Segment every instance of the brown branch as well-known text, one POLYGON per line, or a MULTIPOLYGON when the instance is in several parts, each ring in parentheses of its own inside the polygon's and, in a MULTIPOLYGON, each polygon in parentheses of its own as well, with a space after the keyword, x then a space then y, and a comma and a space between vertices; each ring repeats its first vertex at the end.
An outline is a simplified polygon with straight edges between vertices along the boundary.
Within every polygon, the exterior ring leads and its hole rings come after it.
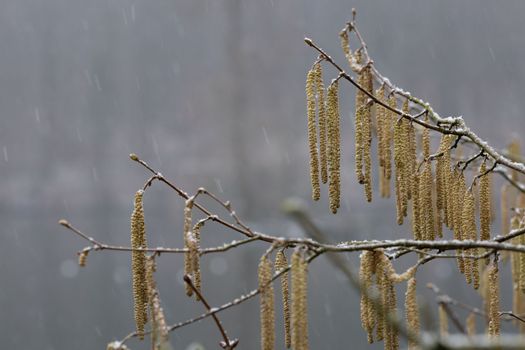
MULTIPOLYGON (((222 348, 228 350, 232 350, 238 345, 239 341, 238 339, 230 340, 222 324, 217 315, 214 313, 211 315, 214 320, 223 338, 220 344, 222 348)), ((211 311, 211 307, 198 288, 196 288, 192 281, 191 277, 187 275, 184 275, 183 279, 190 287, 204 306, 209 313, 211 311)))

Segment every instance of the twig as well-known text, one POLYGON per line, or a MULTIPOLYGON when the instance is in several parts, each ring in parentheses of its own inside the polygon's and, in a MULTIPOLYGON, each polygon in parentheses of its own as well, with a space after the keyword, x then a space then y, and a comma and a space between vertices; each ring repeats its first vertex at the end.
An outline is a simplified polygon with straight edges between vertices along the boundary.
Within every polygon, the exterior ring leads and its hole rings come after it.
MULTIPOLYGON (((225 330, 217 315, 214 313, 211 315, 214 320, 223 338, 223 340, 220 344, 222 348, 228 350, 232 350, 238 345, 239 341, 238 339, 231 340, 229 339, 225 330)), ((211 311, 211 307, 202 294, 199 289, 195 287, 190 276, 184 275, 183 279, 190 287, 197 296, 198 298, 208 311, 209 312, 211 311)))

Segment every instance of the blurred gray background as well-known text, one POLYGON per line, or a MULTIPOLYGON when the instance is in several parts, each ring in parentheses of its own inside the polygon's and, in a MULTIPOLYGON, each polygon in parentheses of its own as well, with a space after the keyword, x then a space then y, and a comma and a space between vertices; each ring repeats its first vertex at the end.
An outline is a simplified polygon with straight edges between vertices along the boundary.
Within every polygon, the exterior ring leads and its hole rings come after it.
MULTIPOLYGON (((303 231, 280 211, 281 202, 289 197, 303 198, 312 217, 333 242, 354 239, 409 237, 408 228, 395 226, 393 200, 375 199, 366 205, 362 188, 356 184, 352 169, 353 131, 351 119, 354 91, 347 83, 340 88, 343 123, 343 203, 339 215, 329 214, 326 198, 315 204, 310 199, 307 154, 304 85, 306 71, 317 55, 302 42, 307 35, 344 64, 337 34, 356 6, 360 28, 378 68, 398 85, 429 101, 442 116, 463 115, 473 128, 496 147, 503 148, 513 135, 519 136, 525 128, 525 34, 523 1, 386 1, 224 0, 193 1, 161 0, 1 0, 0 5, 0 228, 0 347, 7 349, 103 349, 109 341, 124 337, 133 327, 129 253, 99 252, 90 254, 86 268, 78 269, 75 255, 86 243, 56 224, 62 216, 103 242, 128 245, 133 195, 150 174, 127 158, 132 151, 190 193, 202 186, 229 200, 253 229, 282 236, 301 236, 303 231)), ((366 336, 360 327, 358 295, 323 256, 310 266, 310 336, 312 349, 365 348, 366 336)), ((219 305, 256 287, 256 264, 265 246, 259 243, 220 255, 203 257, 203 290, 213 305, 219 305)), ((144 196, 149 245, 181 246, 183 201, 166 187, 156 183, 144 196)), ((163 254, 159 262, 158 284, 169 324, 203 313, 202 305, 184 297, 181 279, 182 257, 163 254)), ((425 266, 419 274, 421 304, 433 315, 436 303, 423 285, 431 280, 455 297, 479 306, 480 298, 461 278, 452 260, 425 266)), ((257 349, 259 333, 258 299, 220 314, 230 335, 241 339, 240 349, 257 349)), ((216 349, 220 337, 210 318, 171 334, 175 349, 216 349)), ((240 237, 211 223, 203 231, 203 246, 210 246, 240 237)), ((509 281, 505 279, 503 309, 511 309, 509 281)), ((415 257, 405 257, 395 264, 399 270, 414 262, 415 257)), ((147 349, 147 342, 130 341, 132 349, 147 349)), ((348 255, 349 264, 357 265, 357 254, 348 255)), ((398 288, 398 299, 403 299, 405 285, 398 288)), ((327 79, 335 72, 326 66, 327 79)), ((278 342, 281 349, 282 334, 279 327, 278 342)))

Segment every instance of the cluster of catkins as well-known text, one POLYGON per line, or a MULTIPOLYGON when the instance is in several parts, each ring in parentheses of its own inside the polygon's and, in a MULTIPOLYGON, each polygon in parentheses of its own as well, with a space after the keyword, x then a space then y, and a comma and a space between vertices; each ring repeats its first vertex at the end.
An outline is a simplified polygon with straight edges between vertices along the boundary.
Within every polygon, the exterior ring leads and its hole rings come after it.
MULTIPOLYGON (((365 251, 361 254, 360 277, 360 281, 362 289, 361 300, 361 320, 363 329, 366 331, 369 343, 376 341, 383 341, 385 350, 392 350, 399 349, 399 338, 398 331, 394 322, 397 312, 397 300, 394 284, 408 280, 405 304, 407 321, 412 332, 416 335, 419 333, 419 317, 416 298, 416 291, 415 268, 411 268, 402 274, 397 274, 388 258, 381 249, 370 251, 365 251), (371 296, 376 293, 379 297, 375 299, 371 296)), ((414 344, 409 341, 409 348, 413 348, 414 344)))
MULTIPOLYGON (((358 74, 356 81, 360 88, 356 91, 354 116, 355 140, 355 173, 358 183, 363 185, 366 201, 372 201, 372 141, 377 138, 377 156, 379 193, 382 198, 390 198, 392 184, 396 202, 397 222, 401 226, 409 216, 413 237, 417 240, 433 240, 443 237, 443 227, 449 228, 455 240, 489 240, 493 216, 491 175, 495 165, 484 152, 463 161, 458 135, 443 132, 436 153, 431 153, 430 129, 409 119, 410 101, 389 88, 385 83, 374 89, 374 69, 371 61, 363 62, 363 48, 352 53, 349 46, 349 33, 353 29, 349 24, 340 34, 342 48, 352 70, 358 74), (469 183, 464 173, 467 169, 476 171, 469 183), (402 116, 396 112, 400 96, 402 116)), ((340 185, 341 139, 338 99, 338 80, 345 75, 341 73, 325 90, 322 73, 322 64, 327 58, 321 55, 307 74, 306 89, 310 172, 313 200, 319 200, 321 193, 320 184, 328 183, 329 206, 332 213, 337 213, 341 195, 340 185)), ((361 281, 365 290, 376 289, 380 292, 381 302, 377 309, 364 292, 361 302, 361 317, 370 342, 375 329, 377 340, 384 340, 386 349, 398 349, 397 333, 384 318, 395 308, 394 273, 389 261, 381 251, 367 251, 362 254, 361 267, 361 281)), ((488 334, 499 335, 499 293, 497 257, 490 265, 488 257, 482 260, 475 257, 486 252, 478 248, 458 250, 457 266, 468 282, 484 296, 489 323, 488 334)), ((525 227, 525 212, 516 212, 511 221, 510 208, 517 201, 516 207, 525 208, 525 196, 506 183, 502 190, 502 211, 503 233, 507 234, 511 230, 525 227)), ((525 254, 515 253, 511 255, 514 286, 514 310, 520 314, 525 313, 525 254)), ((418 330, 417 307, 415 300, 416 282, 412 275, 407 287, 407 319, 411 330, 418 330)), ((519 156, 519 146, 514 141, 509 147, 510 156, 519 156)), ((472 314, 467 323, 470 332, 475 332, 475 320, 472 314)), ((514 244, 525 244, 525 235, 514 238, 514 244)), ((427 112, 417 116, 427 123, 431 122, 427 112)), ((517 182, 519 174, 514 171, 510 176, 517 182)), ((440 313, 444 323, 446 319, 443 309, 440 313)))
MULTIPOLYGON (((289 286, 289 272, 282 273, 280 277, 281 283, 284 323, 285 347, 297 350, 309 350, 308 331, 307 290, 307 262, 305 252, 297 250, 292 254, 291 261, 291 292, 289 286)), ((258 273, 260 300, 261 342, 261 349, 266 350, 271 350, 275 349, 275 313, 272 266, 269 258, 266 254, 262 256, 259 264, 258 273)), ((276 273, 288 268, 287 258, 283 250, 277 252, 275 259, 274 268, 276 273)))

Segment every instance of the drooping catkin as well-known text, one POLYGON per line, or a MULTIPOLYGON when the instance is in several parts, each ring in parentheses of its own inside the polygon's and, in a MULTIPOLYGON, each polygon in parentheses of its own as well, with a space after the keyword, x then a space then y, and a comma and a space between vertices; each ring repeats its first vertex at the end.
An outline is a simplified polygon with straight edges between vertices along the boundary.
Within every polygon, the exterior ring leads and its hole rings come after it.
POLYGON ((353 58, 352 57, 352 53, 349 44, 349 37, 348 32, 345 27, 344 31, 343 29, 339 34, 341 41, 341 46, 346 58, 350 65, 351 67, 353 58))
POLYGON ((335 214, 340 205, 340 159, 341 155, 340 144, 340 119, 338 101, 338 80, 336 80, 328 87, 327 98, 327 111, 328 125, 327 129, 328 135, 328 156, 329 178, 329 202, 330 210, 335 214))
POLYGON ((443 303, 439 303, 438 308, 439 325, 440 331, 440 336, 445 338, 448 334, 448 318, 447 313, 445 309, 445 305, 443 303))
MULTIPOLYGON (((191 197, 185 202, 184 215, 183 237, 184 243, 184 248, 188 250, 184 255, 184 274, 189 275, 193 277, 193 266, 195 250, 195 242, 192 236, 192 219, 193 197, 191 197)), ((185 283, 185 290, 187 296, 193 296, 193 290, 189 284, 185 283)))
MULTIPOLYGON (((385 144, 384 148, 385 156, 385 168, 386 176, 387 180, 391 180, 392 168, 392 144, 394 137, 393 123, 395 118, 395 113, 389 110, 386 110, 385 117, 386 121, 383 130, 385 134, 384 139, 385 144)), ((395 96, 392 92, 388 100, 388 105, 392 108, 397 110, 397 101, 395 96)))
POLYGON ((148 300, 151 319, 152 324, 151 325, 152 330, 151 335, 152 349, 157 350, 165 349, 165 347, 168 343, 168 328, 165 319, 164 313, 160 303, 160 299, 155 280, 154 275, 156 271, 156 264, 154 256, 148 256, 146 262, 146 275, 148 294, 148 300))
POLYGON ((312 197, 315 201, 319 200, 320 196, 319 167, 319 163, 317 149, 317 134, 316 111, 315 92, 316 72, 312 68, 307 74, 306 85, 307 109, 307 121, 310 162, 310 172, 312 192, 312 197))
POLYGON ((275 321, 274 298, 273 286, 271 282, 272 276, 272 264, 265 254, 260 261, 258 269, 258 273, 259 289, 261 290, 260 297, 260 312, 261 334, 261 350, 273 350, 275 345, 275 321))
MULTIPOLYGON (((379 173, 383 172, 383 169, 385 165, 385 139, 384 141, 385 133, 383 129, 386 125, 386 109, 382 105, 376 104, 376 111, 377 137, 377 142, 379 173)), ((383 83, 375 93, 375 97, 379 99, 380 101, 385 102, 384 96, 385 92, 385 86, 383 83)))
POLYGON ((413 235, 415 240, 423 240, 422 230, 421 217, 422 217, 421 212, 420 187, 420 175, 416 172, 413 177, 411 185, 412 187, 412 229, 413 235))
MULTIPOLYGON (((290 325, 291 317, 290 312, 289 291, 288 272, 286 272, 281 275, 280 281, 281 279, 282 300, 283 304, 284 332, 285 344, 286 348, 291 348, 291 338, 290 325)), ((276 255, 275 264, 275 271, 277 272, 289 266, 285 254, 283 251, 279 251, 276 255)))
POLYGON ((467 336, 472 336, 476 334, 476 314, 472 312, 467 316, 466 323, 467 336))
POLYGON ((406 211, 407 195, 406 187, 407 183, 405 180, 407 161, 406 162, 407 146, 407 139, 405 123, 404 119, 399 119, 394 126, 394 152, 395 174, 395 181, 397 218, 397 222, 399 225, 403 224, 404 213, 406 211))
MULTIPOLYGON (((200 221, 195 224, 193 228, 191 237, 193 241, 191 242, 190 249, 191 264, 192 270, 192 275, 195 288, 200 292, 201 290, 201 280, 200 257, 200 231, 203 225, 203 221, 200 221)), ((199 301, 198 295, 196 295, 196 300, 199 301)))
POLYGON ((424 165, 423 172, 420 177, 419 198, 420 196, 419 204, 421 209, 419 210, 420 216, 420 222, 423 233, 422 234, 423 238, 427 240, 434 240, 435 238, 434 220, 432 196, 432 192, 433 182, 431 162, 427 160, 424 165))
POLYGON ((78 263, 80 267, 85 267, 86 265, 88 255, 89 251, 87 250, 82 250, 82 251, 78 253, 78 263))
MULTIPOLYGON (((365 107, 365 112, 362 120, 363 126, 363 149, 364 171, 364 185, 366 198, 368 202, 372 201, 371 157, 372 131, 372 125, 371 106, 367 103, 365 107)), ((373 79, 370 66, 366 66, 364 72, 364 87, 370 94, 374 94, 373 87, 373 79)))
MULTIPOLYGON (((454 182, 452 196, 453 205, 452 214, 453 225, 454 239, 459 240, 463 240, 465 239, 462 232, 462 222, 463 202, 463 198, 466 191, 465 179, 463 173, 456 168, 454 168, 454 172, 452 176, 454 182)), ((457 260, 458 260, 458 266, 461 273, 465 273, 465 260, 460 255, 457 260)), ((458 254, 462 254, 463 250, 458 250, 458 254)))
POLYGON ((499 299, 499 281, 498 266, 495 260, 489 267, 489 315, 488 313, 489 321, 489 328, 488 332, 490 336, 494 337, 499 335, 500 331, 499 299))
MULTIPOLYGON (((417 285, 415 277, 413 277, 408 280, 407 285, 407 289, 405 297, 405 305, 407 324, 409 328, 415 336, 419 335, 419 330, 420 326, 418 306, 416 298, 416 289, 417 285)), ((409 338, 408 345, 408 349, 417 349, 417 344, 409 338)))
MULTIPOLYGON (((524 292, 525 294, 525 254, 521 253, 513 253, 516 254, 514 255, 519 254, 519 269, 518 280, 519 288, 523 294, 524 292)), ((525 236, 521 234, 518 238, 518 241, 520 245, 525 245, 525 236)), ((521 229, 525 227, 524 223, 520 220, 517 228, 521 229)))
POLYGON ((144 191, 140 190, 136 192, 134 200, 134 209, 131 218, 131 234, 132 260, 132 270, 134 311, 134 315, 137 333, 141 339, 143 339, 144 327, 147 321, 147 304, 148 300, 146 274, 146 255, 145 251, 139 250, 147 247, 144 219, 143 202, 143 195, 144 191))
MULTIPOLYGON (((491 174, 489 173, 481 177, 479 181, 479 198, 480 232, 480 240, 490 240, 491 207, 491 183, 490 178, 491 174)), ((483 174, 488 170, 484 161, 480 168, 480 174, 483 174)))
POLYGON ((407 123, 407 133, 408 137, 407 141, 408 143, 407 158, 407 169, 406 173, 407 183, 407 198, 408 200, 412 199, 412 187, 410 183, 415 175, 417 168, 417 152, 416 135, 415 128, 411 123, 407 123))
POLYGON ((361 254, 360 271, 360 285, 362 289, 361 293, 360 310, 361 323, 363 328, 367 333, 369 343, 373 343, 373 331, 376 323, 375 320, 375 313, 372 302, 368 295, 373 284, 373 276, 375 272, 376 264, 375 255, 375 251, 365 251, 361 254))
MULTIPOLYGON (((470 240, 477 240, 477 233, 475 213, 475 201, 474 196, 471 189, 467 189, 464 194, 462 212, 462 219, 461 230, 463 239, 470 240)), ((465 271, 465 275, 467 283, 472 283, 474 274, 476 274, 477 269, 477 265, 473 259, 464 259, 465 271)))
MULTIPOLYGON (((359 89, 357 89, 355 99, 355 118, 354 122, 355 130, 355 170, 356 176, 358 183, 363 184, 365 180, 363 169, 363 160, 364 138, 363 121, 365 117, 366 111, 366 95, 359 89)), ((363 68, 359 73, 358 78, 358 82, 360 86, 364 86, 365 82, 365 69, 363 68)))
MULTIPOLYGON (((446 176, 445 178, 446 171, 444 158, 445 158, 449 148, 447 140, 448 140, 447 135, 443 134, 441 137, 438 152, 444 154, 437 158, 436 165, 436 206, 439 213, 444 209, 446 213, 446 204, 445 206, 446 194, 445 190, 446 184, 446 176)), ((446 224, 446 215, 445 213, 444 218, 446 224)), ((438 227, 438 230, 441 230, 441 227, 438 227)))
POLYGON ((307 263, 302 253, 297 250, 292 254, 292 302, 291 313, 292 317, 291 326, 292 330, 291 334, 292 336, 291 343, 293 350, 308 350, 309 346, 308 337, 308 323, 307 300, 307 263))
POLYGON ((315 67, 316 77, 316 87, 317 105, 318 113, 319 135, 319 157, 321 173, 321 180, 323 184, 328 182, 328 177, 327 152, 327 121, 325 101, 325 90, 324 86, 323 77, 322 67, 321 63, 317 63, 315 67))

